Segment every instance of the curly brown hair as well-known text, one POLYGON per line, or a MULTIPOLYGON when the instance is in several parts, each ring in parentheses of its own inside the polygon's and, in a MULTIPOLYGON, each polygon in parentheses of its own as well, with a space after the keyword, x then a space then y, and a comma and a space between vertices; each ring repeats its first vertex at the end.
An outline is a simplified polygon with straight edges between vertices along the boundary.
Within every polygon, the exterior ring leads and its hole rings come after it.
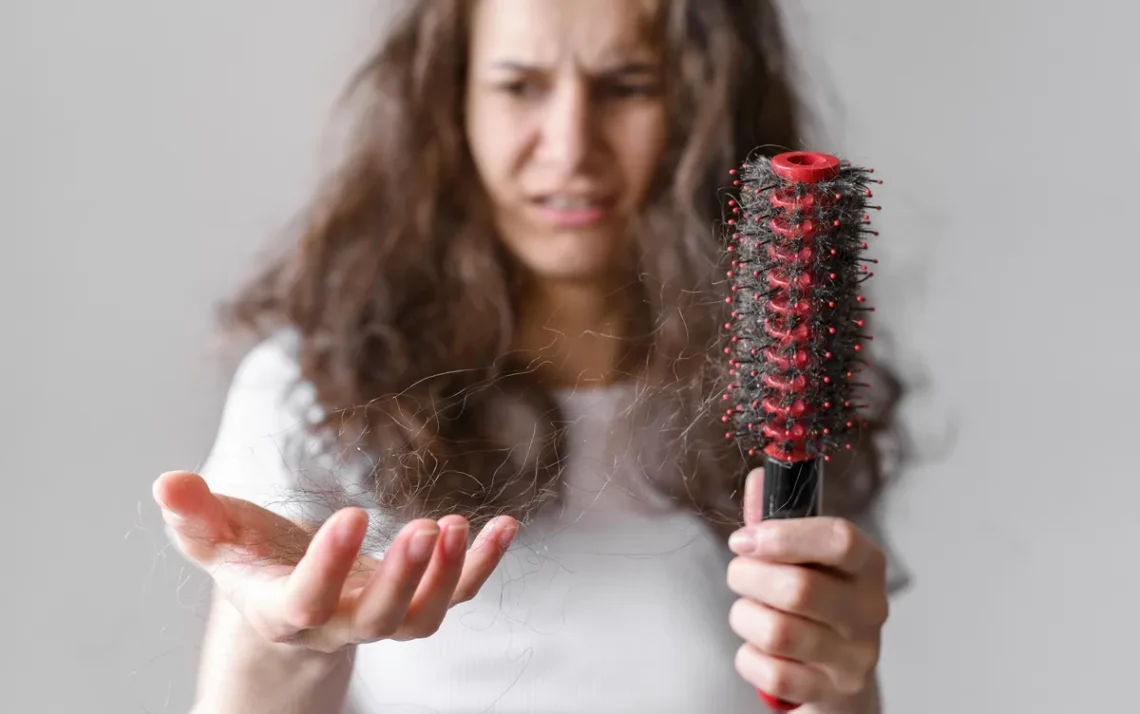
MULTIPOLYGON (((301 378, 312 387, 323 416, 311 428, 374 456, 375 495, 381 505, 406 518, 459 512, 478 524, 504 512, 524 520, 559 494, 562 426, 553 393, 511 352, 520 274, 497 240, 464 136, 463 113, 471 0, 418 0, 411 5, 350 85, 368 100, 346 159, 313 204, 299 237, 226 308, 228 323, 264 336, 286 328, 295 334, 301 378)), ((682 505, 703 514, 719 531, 740 522, 740 481, 751 465, 728 443, 709 403, 723 377, 716 354, 724 304, 719 295, 721 191, 730 169, 757 148, 798 149, 799 107, 789 85, 787 53, 777 12, 768 0, 668 0, 659 4, 658 22, 667 68, 671 143, 664 156, 637 230, 639 278, 632 288, 640 327, 630 340, 637 356, 629 375, 638 388, 634 419, 645 439, 637 458, 648 479, 682 505)), ((871 504, 887 479, 883 438, 901 444, 893 413, 902 393, 901 380, 880 366, 867 437, 829 473, 829 510, 856 514, 871 504)))

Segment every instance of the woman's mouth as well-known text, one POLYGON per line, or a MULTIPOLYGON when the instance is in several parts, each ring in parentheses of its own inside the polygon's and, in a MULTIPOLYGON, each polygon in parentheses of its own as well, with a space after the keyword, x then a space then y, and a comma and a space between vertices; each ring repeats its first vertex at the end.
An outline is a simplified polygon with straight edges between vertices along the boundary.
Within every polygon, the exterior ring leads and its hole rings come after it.
POLYGON ((546 221, 560 227, 583 227, 593 225, 605 219, 612 209, 614 202, 609 197, 557 194, 553 194, 533 199, 532 203, 537 209, 540 216, 546 221))

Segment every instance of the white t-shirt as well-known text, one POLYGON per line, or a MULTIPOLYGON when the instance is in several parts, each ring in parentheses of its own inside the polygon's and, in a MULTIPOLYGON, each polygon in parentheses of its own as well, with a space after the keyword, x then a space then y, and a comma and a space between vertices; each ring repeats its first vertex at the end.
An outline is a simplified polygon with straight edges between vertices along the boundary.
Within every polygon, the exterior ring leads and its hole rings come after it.
MULTIPOLYGON (((631 394, 621 387, 558 393, 560 404, 569 422, 565 503, 523 527, 499 567, 473 601, 452 608, 438 633, 419 641, 374 643, 359 647, 347 711, 353 714, 598 713, 609 712, 757 714, 765 711, 754 690, 735 673, 733 658, 741 642, 728 626, 728 612, 734 597, 724 582, 730 553, 696 516, 670 509, 637 479, 622 456, 629 438, 619 415, 631 394)), ((353 461, 307 440, 296 442, 305 410, 314 408, 307 389, 287 393, 299 374, 288 339, 267 340, 248 355, 235 375, 215 445, 202 472, 215 491, 243 498, 294 518, 328 516, 328 509, 304 495, 315 491, 347 493, 345 501, 368 509, 373 520, 386 517, 359 495, 353 461)))

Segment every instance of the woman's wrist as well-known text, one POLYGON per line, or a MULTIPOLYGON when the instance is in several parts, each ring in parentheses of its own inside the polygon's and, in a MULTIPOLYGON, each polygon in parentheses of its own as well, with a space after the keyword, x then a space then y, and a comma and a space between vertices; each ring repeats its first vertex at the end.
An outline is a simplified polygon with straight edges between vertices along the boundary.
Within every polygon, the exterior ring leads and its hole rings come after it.
POLYGON ((869 685, 862 691, 855 695, 847 697, 840 701, 809 705, 796 710, 795 714, 880 714, 881 708, 878 684, 876 679, 872 678, 869 685))

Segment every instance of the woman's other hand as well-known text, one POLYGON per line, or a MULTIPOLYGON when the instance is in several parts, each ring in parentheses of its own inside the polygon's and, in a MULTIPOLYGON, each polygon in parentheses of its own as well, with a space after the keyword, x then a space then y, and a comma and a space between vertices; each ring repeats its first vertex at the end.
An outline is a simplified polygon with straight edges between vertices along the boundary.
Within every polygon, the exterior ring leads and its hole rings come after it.
POLYGON ((453 514, 436 521, 423 519, 405 525, 382 560, 359 554, 369 520, 365 511, 350 507, 337 512, 313 533, 272 512, 245 501, 212 493, 201 476, 183 471, 160 475, 152 491, 182 553, 203 567, 220 590, 256 630, 271 642, 295 644, 322 652, 335 652, 348 646, 385 639, 406 640, 430 636, 438 630, 450 606, 473 598, 494 570, 517 530, 517 522, 506 516, 491 521, 468 550, 468 522, 453 514))
POLYGON ((762 470, 751 473, 745 493, 745 527, 733 534, 728 544, 737 555, 728 566, 727 585, 740 597, 731 608, 730 625, 745 641, 736 658, 736 669, 748 682, 770 696, 800 704, 817 704, 824 711, 849 711, 847 704, 873 695, 882 628, 888 616, 885 555, 880 548, 848 520, 825 517, 760 521, 757 514, 762 492, 762 470))

